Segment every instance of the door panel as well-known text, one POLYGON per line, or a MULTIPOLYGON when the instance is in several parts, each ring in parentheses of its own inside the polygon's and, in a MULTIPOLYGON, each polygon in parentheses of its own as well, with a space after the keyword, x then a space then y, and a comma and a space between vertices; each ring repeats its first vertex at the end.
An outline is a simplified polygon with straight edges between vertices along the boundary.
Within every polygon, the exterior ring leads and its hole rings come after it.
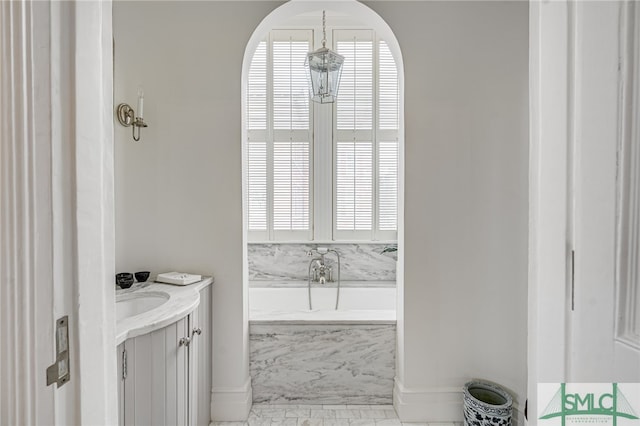
MULTIPOLYGON (((622 265, 631 261, 637 267, 637 258, 622 257, 628 250, 621 249, 629 240, 637 241, 639 227, 624 221, 624 217, 637 217, 638 206, 624 201, 632 195, 623 177, 625 173, 637 181, 639 175, 619 160, 629 154, 628 148, 638 145, 639 140, 623 130, 627 123, 622 117, 635 115, 627 109, 634 105, 626 102, 630 91, 629 78, 634 77, 636 87, 640 82, 637 72, 625 72, 624 67, 619 67, 620 53, 625 47, 625 35, 629 28, 620 20, 621 12, 632 21, 638 21, 633 2, 626 4, 615 2, 576 2, 573 67, 574 73, 573 103, 574 115, 572 149, 573 197, 571 201, 573 245, 575 262, 573 266, 572 297, 568 307, 570 311, 570 345, 568 382, 625 382, 640 381, 640 351, 620 341, 620 324, 632 321, 633 309, 620 309, 625 306, 636 306, 635 301, 629 304, 623 291, 632 292, 638 287, 637 278, 630 282, 621 271, 622 265), (629 211, 628 207, 633 207, 637 212, 629 211), (628 205, 623 215, 623 205, 628 205)), ((633 55, 622 55, 622 64, 631 66, 633 55)))

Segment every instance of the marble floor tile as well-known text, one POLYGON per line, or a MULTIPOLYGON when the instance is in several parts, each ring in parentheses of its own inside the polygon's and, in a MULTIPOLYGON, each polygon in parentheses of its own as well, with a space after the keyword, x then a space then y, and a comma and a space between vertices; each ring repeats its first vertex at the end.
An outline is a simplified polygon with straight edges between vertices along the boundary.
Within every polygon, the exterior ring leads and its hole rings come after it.
POLYGON ((375 422, 375 426, 401 426, 401 423, 399 419, 395 418, 396 419, 376 419, 375 422))
POLYGON ((280 408, 259 408, 259 409, 255 411, 261 417, 277 418, 281 418, 286 417, 286 409, 280 408))
POLYGON ((394 409, 392 408, 390 409, 385 409, 384 411, 387 419, 398 419, 398 417, 394 409))
POLYGON ((283 417, 301 417, 305 418, 312 417, 310 413, 312 411, 309 409, 303 409, 295 408, 293 409, 285 409, 285 416, 283 417))
POLYGON ((215 426, 246 426, 249 424, 246 422, 213 422, 212 425, 215 426))
POLYGON ((385 412, 385 410, 375 409, 366 409, 364 410, 360 410, 361 418, 366 419, 385 419, 387 418, 385 412))
POLYGON ((374 426, 375 424, 375 420, 369 419, 351 419, 350 422, 350 426, 374 426))
POLYGON ((297 426, 298 422, 298 418, 293 418, 289 417, 291 418, 272 418, 271 421, 270 426, 297 426))
POLYGON ((454 423, 428 423, 400 423, 392 405, 349 405, 345 404, 325 405, 319 404, 315 405, 309 404, 302 405, 296 404, 254 404, 251 409, 249 417, 246 422, 213 422, 211 426, 462 426, 454 423))
POLYGON ((324 409, 312 409, 310 415, 311 418, 326 418, 335 419, 336 417, 336 410, 324 409))
POLYGON ((297 426, 324 426, 323 423, 323 419, 321 418, 298 418, 298 421, 297 426))
POLYGON ((248 426, 271 426, 272 422, 271 423, 271 418, 259 417, 250 417, 247 421, 248 426))
POLYGON ((340 419, 336 418, 338 419, 323 419, 323 426, 351 426, 349 419, 340 419))
POLYGON ((337 410, 335 411, 336 415, 336 418, 341 419, 360 419, 361 417, 360 410, 356 409, 346 409, 342 410, 337 410))

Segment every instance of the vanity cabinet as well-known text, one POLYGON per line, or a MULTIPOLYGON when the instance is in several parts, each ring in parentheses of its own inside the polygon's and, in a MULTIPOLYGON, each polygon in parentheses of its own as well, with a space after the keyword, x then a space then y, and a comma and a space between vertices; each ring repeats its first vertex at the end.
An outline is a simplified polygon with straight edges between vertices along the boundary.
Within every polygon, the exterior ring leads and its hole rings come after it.
POLYGON ((118 379, 119 424, 127 426, 134 425, 208 425, 210 421, 211 365, 211 285, 200 291, 200 303, 197 308, 185 317, 161 329, 129 339, 118 346, 118 379))

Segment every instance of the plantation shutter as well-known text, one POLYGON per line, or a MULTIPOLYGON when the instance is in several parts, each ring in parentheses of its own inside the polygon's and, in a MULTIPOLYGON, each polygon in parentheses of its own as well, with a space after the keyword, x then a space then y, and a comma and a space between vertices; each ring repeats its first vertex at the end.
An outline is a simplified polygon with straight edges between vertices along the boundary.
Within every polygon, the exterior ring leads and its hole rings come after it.
POLYGON ((335 141, 335 237, 358 237, 356 231, 365 231, 364 238, 370 237, 373 226, 373 209, 374 205, 373 194, 373 127, 374 119, 373 36, 371 31, 335 30, 334 41, 337 52, 345 57, 336 106, 336 128, 334 133, 335 141), (347 234, 341 231, 352 231, 347 234))
POLYGON ((311 30, 272 30, 267 39, 258 45, 248 71, 246 110, 247 141, 245 147, 247 221, 250 241, 308 241, 314 238, 314 220, 319 237, 338 240, 395 240, 397 236, 399 94, 397 68, 388 46, 370 30, 333 30, 330 39, 333 49, 345 57, 337 102, 324 107, 328 115, 333 110, 333 121, 321 110, 316 111, 321 119, 314 126, 304 64, 306 55, 313 47, 311 30), (314 183, 313 161, 314 149, 320 166, 314 183), (321 202, 316 204, 314 217, 313 185, 321 202), (314 127, 319 141, 315 148, 313 142, 314 127))
POLYGON ((291 231, 311 231, 311 179, 310 175, 311 153, 310 103, 306 73, 304 65, 306 56, 311 47, 311 31, 272 31, 273 66, 273 225, 274 235, 287 238, 293 235, 291 231))
POLYGON ((373 33, 369 31, 335 30, 334 41, 337 52, 345 57, 335 112, 334 146, 335 150, 335 201, 334 237, 338 239, 343 238, 371 238, 374 222, 374 135, 373 131, 374 119, 374 56, 373 33))
POLYGON ((259 231, 262 238, 267 238, 268 220, 267 174, 267 41, 261 41, 258 46, 251 61, 248 77, 247 96, 247 112, 246 121, 248 129, 247 158, 246 201, 248 217, 248 231, 253 232, 259 231))
POLYGON ((399 92, 397 68, 395 62, 386 42, 379 40, 378 63, 378 126, 379 130, 390 130, 397 132, 398 128, 399 114, 399 92))
POLYGON ((304 63, 306 54, 310 50, 312 34, 310 30, 291 31, 275 30, 270 33, 268 40, 260 43, 253 56, 248 75, 246 120, 248 138, 246 152, 247 175, 246 184, 249 236, 252 240, 307 239, 311 237, 312 224, 311 215, 311 134, 310 105, 304 63))
POLYGON ((376 40, 373 31, 353 30, 334 30, 335 50, 346 57, 335 110, 334 146, 335 152, 334 212, 334 239, 385 239, 392 240, 397 238, 398 133, 399 113, 399 100, 397 68, 388 46, 382 41, 376 40))
POLYGON ((397 230, 398 178, 398 138, 399 116, 399 92, 397 68, 395 62, 387 45, 384 41, 379 41, 378 60, 378 127, 377 131, 378 151, 378 194, 377 198, 378 224, 379 237, 395 239, 395 234, 397 230))

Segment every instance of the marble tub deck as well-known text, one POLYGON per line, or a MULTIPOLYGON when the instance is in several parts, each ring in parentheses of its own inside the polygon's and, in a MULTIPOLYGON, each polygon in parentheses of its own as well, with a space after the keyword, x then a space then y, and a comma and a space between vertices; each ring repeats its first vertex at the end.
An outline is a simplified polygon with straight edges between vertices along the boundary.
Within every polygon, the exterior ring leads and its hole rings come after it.
POLYGON ((401 422, 395 412, 392 405, 318 405, 314 404, 304 405, 274 404, 254 404, 246 422, 213 422, 212 426, 354 426, 462 426, 462 423, 429 423, 401 422))

